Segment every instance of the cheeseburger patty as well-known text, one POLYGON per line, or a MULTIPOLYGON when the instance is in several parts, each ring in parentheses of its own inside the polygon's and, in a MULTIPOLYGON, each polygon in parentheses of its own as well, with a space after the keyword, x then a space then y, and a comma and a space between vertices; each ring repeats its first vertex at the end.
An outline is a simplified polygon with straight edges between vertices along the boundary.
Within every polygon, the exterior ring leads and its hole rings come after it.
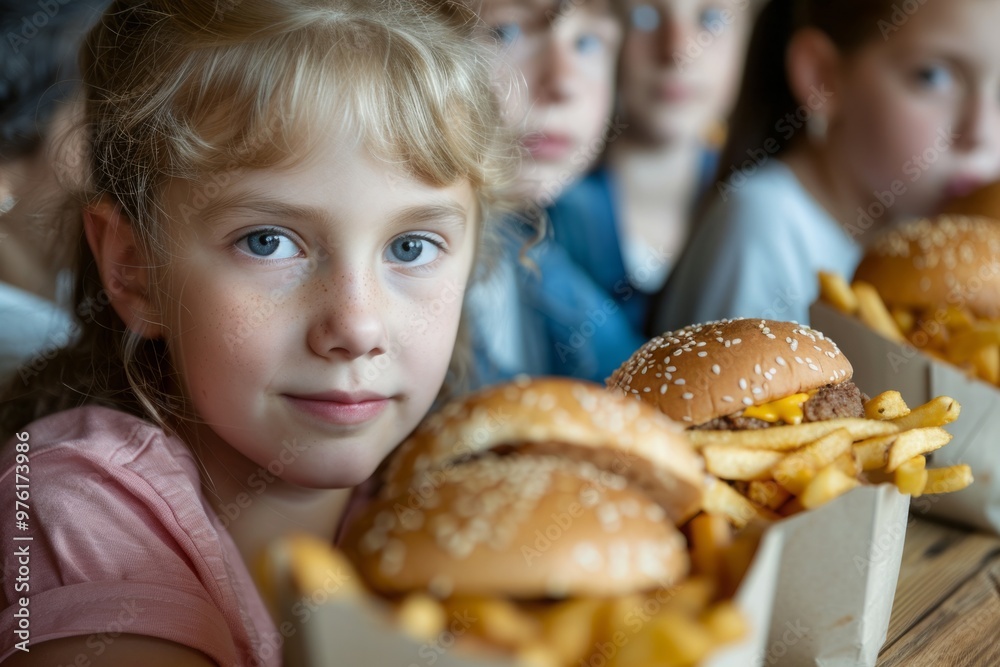
MULTIPOLYGON (((864 417, 864 402, 869 399, 856 386, 852 381, 826 385, 803 404, 803 422, 821 421, 838 418, 864 417)), ((783 424, 735 415, 731 415, 714 419, 693 428, 701 430, 746 430, 766 428, 783 424)))

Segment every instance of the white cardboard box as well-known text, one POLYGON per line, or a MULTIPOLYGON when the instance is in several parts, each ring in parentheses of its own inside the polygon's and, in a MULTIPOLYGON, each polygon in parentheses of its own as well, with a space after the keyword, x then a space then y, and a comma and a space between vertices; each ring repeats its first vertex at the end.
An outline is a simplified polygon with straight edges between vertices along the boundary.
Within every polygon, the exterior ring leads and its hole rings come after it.
POLYGON ((941 467, 964 463, 970 465, 975 481, 970 487, 956 493, 923 496, 912 501, 913 512, 935 516, 995 533, 1000 532, 1000 485, 997 481, 1000 470, 1000 390, 985 382, 968 376, 959 369, 923 354, 913 347, 898 344, 883 338, 855 318, 847 316, 824 303, 814 303, 810 311, 811 325, 832 338, 853 363, 855 384, 871 396, 889 389, 898 390, 910 407, 924 403, 937 396, 946 395, 956 399, 961 406, 960 417, 946 428, 955 438, 947 446, 933 453, 931 467, 941 467))
POLYGON ((795 667, 817 666, 824 667, 873 666, 886 637, 900 565, 908 517, 909 496, 900 494, 893 484, 857 488, 817 509, 801 513, 777 523, 770 531, 780 535, 783 548, 768 641, 761 665, 795 667))
MULTIPOLYGON (((285 664, 289 667, 468 667, 516 667, 513 662, 478 658, 450 650, 454 638, 447 629, 434 642, 420 642, 400 632, 388 616, 373 604, 362 604, 351 600, 335 599, 311 609, 311 614, 286 619, 294 624, 294 632, 287 638, 284 648, 285 664)), ((714 654, 702 667, 756 667, 763 664, 770 616, 781 554, 781 534, 769 530, 762 540, 753 561, 735 597, 736 602, 751 623, 751 633, 742 641, 714 654)), ((293 609, 295 602, 283 585, 281 609, 293 609)), ((462 632, 462 619, 455 619, 455 635, 462 632)))

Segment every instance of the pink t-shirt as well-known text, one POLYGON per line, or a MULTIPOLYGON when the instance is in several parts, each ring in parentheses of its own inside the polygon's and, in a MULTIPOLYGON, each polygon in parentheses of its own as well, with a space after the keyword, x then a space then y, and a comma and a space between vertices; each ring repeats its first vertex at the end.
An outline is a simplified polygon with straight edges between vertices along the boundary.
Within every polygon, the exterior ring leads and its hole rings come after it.
POLYGON ((3 560, 4 611, 0 614, 0 662, 16 650, 20 598, 28 595, 30 646, 52 639, 73 636, 86 638, 86 657, 93 663, 120 632, 162 638, 197 649, 224 666, 280 665, 281 639, 235 545, 201 493, 197 464, 187 446, 152 424, 116 410, 90 406, 57 413, 20 430, 29 434, 28 509, 27 530, 19 529, 15 512, 15 485, 25 481, 16 477, 16 438, 0 448, 0 496, 7 506, 0 511, 0 553, 3 560), (28 573, 19 570, 26 546, 28 573), (27 583, 31 591, 16 590, 27 583))

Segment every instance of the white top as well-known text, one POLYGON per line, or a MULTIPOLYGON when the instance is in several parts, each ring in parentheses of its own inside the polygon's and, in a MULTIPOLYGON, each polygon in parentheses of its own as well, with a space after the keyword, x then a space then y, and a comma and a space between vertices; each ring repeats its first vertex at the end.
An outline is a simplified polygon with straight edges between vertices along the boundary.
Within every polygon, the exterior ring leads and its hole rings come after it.
POLYGON ((700 221, 662 296, 653 325, 657 332, 674 330, 690 324, 734 317, 759 317, 808 323, 808 307, 819 295, 817 272, 821 270, 836 272, 850 280, 861 257, 861 248, 844 228, 826 212, 804 188, 790 169, 778 159, 772 159, 738 187, 734 185, 719 193, 700 221))
POLYGON ((68 312, 56 304, 9 284, 0 282, 0 383, 21 372, 26 381, 52 357, 56 350, 67 345, 75 334, 75 326, 68 312))

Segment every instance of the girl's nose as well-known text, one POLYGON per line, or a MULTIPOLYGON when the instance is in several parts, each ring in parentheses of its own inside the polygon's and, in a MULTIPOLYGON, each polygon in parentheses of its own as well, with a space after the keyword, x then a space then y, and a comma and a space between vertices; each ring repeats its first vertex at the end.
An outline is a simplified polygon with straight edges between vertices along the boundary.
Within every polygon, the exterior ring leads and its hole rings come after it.
POLYGON ((316 286, 317 310, 308 332, 308 345, 315 354, 328 359, 351 360, 367 356, 373 357, 385 353, 388 348, 388 334, 386 326, 384 297, 374 276, 347 273, 337 279, 327 280, 316 286))
POLYGON ((1000 104, 997 100, 996 95, 990 95, 984 91, 971 94, 967 100, 964 113, 957 131, 956 146, 969 151, 975 150, 988 149, 994 152, 1000 149, 1000 104))
POLYGON ((659 42, 659 55, 662 63, 673 63, 677 61, 695 32, 694 27, 681 16, 665 12, 661 14, 658 36, 659 42))
POLYGON ((573 45, 559 35, 553 34, 548 36, 546 46, 540 55, 541 75, 538 81, 538 90, 534 96, 537 101, 548 103, 557 103, 566 100, 573 94, 574 78, 576 74, 576 67, 574 62, 573 45))

